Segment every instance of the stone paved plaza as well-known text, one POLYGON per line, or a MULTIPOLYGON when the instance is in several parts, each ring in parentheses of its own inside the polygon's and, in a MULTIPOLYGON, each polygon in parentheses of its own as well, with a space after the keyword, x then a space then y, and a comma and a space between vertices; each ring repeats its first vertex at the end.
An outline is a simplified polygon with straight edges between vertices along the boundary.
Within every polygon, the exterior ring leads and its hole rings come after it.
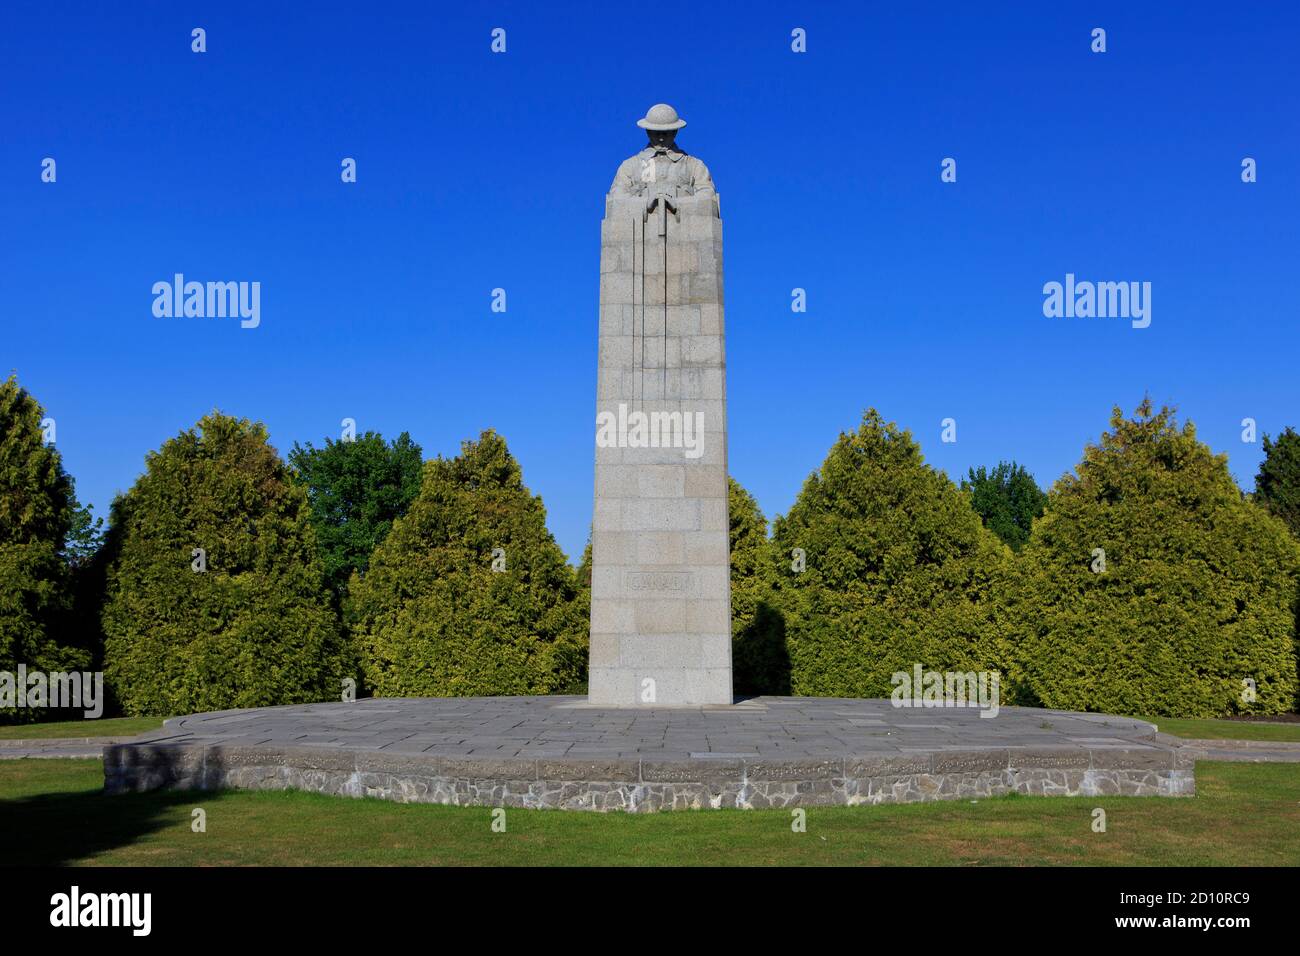
POLYGON ((1193 751, 1144 722, 1127 718, 1005 707, 991 720, 974 709, 896 709, 886 700, 757 698, 727 707, 622 710, 593 707, 582 697, 378 699, 209 713, 169 720, 161 732, 105 748, 106 790, 113 792, 177 788, 294 788, 341 795, 469 805, 641 810, 877 803, 984 797, 1014 792, 1038 795, 1114 794, 1179 796, 1194 793, 1193 751))

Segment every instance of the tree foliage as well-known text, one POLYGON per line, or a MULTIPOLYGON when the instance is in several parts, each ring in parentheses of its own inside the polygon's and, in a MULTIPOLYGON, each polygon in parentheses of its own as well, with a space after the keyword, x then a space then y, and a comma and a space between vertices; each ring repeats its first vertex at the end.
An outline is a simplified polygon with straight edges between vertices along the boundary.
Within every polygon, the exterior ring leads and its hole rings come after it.
POLYGON ((1281 521, 1241 495, 1222 455, 1215 455, 1198 440, 1191 422, 1178 428, 1172 408, 1154 410, 1148 398, 1129 420, 1117 406, 1099 443, 1087 447, 1076 470, 1053 486, 1046 511, 1020 557, 1016 586, 1009 591, 1010 615, 1020 635, 1016 656, 1018 676, 1037 700, 1048 707, 1130 714, 1207 716, 1248 711, 1274 713, 1290 709, 1296 694, 1295 627, 1300 548, 1281 521), (1257 701, 1243 700, 1244 680, 1254 681, 1257 701))
POLYGON ((962 481, 961 488, 970 493, 972 506, 987 528, 1013 549, 1018 551, 1028 539, 1033 520, 1042 514, 1047 497, 1026 469, 1014 462, 1002 461, 991 472, 984 466, 969 469, 968 478, 962 481))
POLYGON ((1300 538, 1300 435, 1292 427, 1287 427, 1274 442, 1266 434, 1263 439, 1264 457, 1255 480, 1255 498, 1271 513, 1284 521, 1294 536, 1300 538))
MULTIPOLYGON (((0 385, 0 670, 14 672, 19 663, 31 670, 60 671, 86 668, 91 655, 67 633, 70 593, 68 541, 78 510, 71 481, 54 446, 45 444, 42 424, 45 414, 39 403, 11 376, 0 385)), ((4 717, 26 719, 36 715, 29 713, 14 714, 10 709, 4 717)))
POLYGON ((373 550, 385 539, 394 521, 404 513, 420 489, 423 464, 421 450, 405 431, 389 445, 377 432, 368 432, 352 441, 326 440, 324 448, 296 444, 287 457, 297 479, 305 485, 327 582, 340 602, 346 593, 348 579, 355 572, 365 573, 373 550))
POLYGON ((114 502, 106 544, 107 575, 104 613, 106 676, 127 714, 166 715, 218 709, 339 699, 342 678, 354 673, 327 592, 304 489, 292 481, 288 469, 269 444, 264 426, 213 412, 148 456, 144 475, 114 502))
POLYGON ((937 670, 992 670, 1003 650, 993 624, 992 586, 1010 552, 982 524, 966 496, 946 476, 926 465, 916 441, 871 409, 855 432, 841 434, 819 470, 809 476, 789 513, 774 523, 779 604, 785 614, 792 667, 792 691, 800 695, 869 697, 889 695, 891 674, 917 664, 937 670), (799 573, 786 559, 798 547, 806 556, 806 569, 799 573))
POLYGON ((524 486, 520 468, 500 436, 489 429, 476 441, 464 442, 459 457, 426 461, 421 491, 375 552, 365 578, 352 578, 349 617, 360 650, 367 683, 380 696, 426 695, 441 696, 539 694, 570 691, 586 679, 588 627, 575 573, 546 527, 543 503, 524 486))
POLYGON ((733 682, 736 693, 742 695, 788 695, 790 691, 790 662, 786 644, 784 617, 775 606, 773 591, 773 547, 768 537, 768 523, 756 500, 732 477, 729 481, 729 531, 733 653, 733 682))

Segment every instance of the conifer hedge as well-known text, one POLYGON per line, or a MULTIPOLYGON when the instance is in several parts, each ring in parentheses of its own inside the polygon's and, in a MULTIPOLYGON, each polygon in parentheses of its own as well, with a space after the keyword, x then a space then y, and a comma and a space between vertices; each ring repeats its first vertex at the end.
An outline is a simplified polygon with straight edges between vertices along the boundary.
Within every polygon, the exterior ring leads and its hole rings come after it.
MULTIPOLYGON (((65 671, 88 668, 92 656, 61 633, 70 603, 69 576, 64 554, 75 508, 72 483, 54 446, 45 443, 42 425, 45 414, 40 404, 11 376, 0 384, 0 671, 15 672, 19 663, 34 671, 65 671)), ((0 713, 2 719, 30 719, 37 714, 9 708, 0 713)))
POLYGON ((355 673, 333 612, 311 524, 305 489, 292 481, 287 467, 268 443, 264 426, 213 412, 147 457, 145 473, 114 503, 106 544, 108 561, 104 619, 106 676, 127 715, 170 715, 229 708, 341 699, 341 679, 355 673))
POLYGON ((729 479, 729 534, 733 651, 733 684, 737 695, 788 695, 790 691, 790 662, 786 642, 784 617, 776 606, 773 591, 774 562, 773 547, 767 533, 768 523, 757 502, 735 479, 729 479))
POLYGON ((994 605, 994 586, 1010 556, 1009 549, 981 523, 967 496, 943 474, 926 464, 914 439, 871 409, 855 432, 841 434, 819 470, 809 476, 790 512, 774 521, 777 601, 785 621, 791 665, 791 689, 798 696, 888 697, 892 673, 920 665, 941 671, 996 669, 1004 651, 994 605), (805 570, 795 570, 795 548, 804 554, 805 570))
POLYGON ((1197 439, 1192 423, 1178 428, 1172 408, 1155 411, 1146 399, 1131 420, 1117 407, 1099 443, 1086 448, 1080 465, 1052 488, 1045 514, 1035 524, 1006 597, 1007 617, 1016 629, 1016 675, 1037 701, 1052 708, 1191 717, 1251 712, 1278 713, 1293 708, 1297 692, 1295 644, 1300 548, 1283 522, 1241 494, 1222 455, 1215 455, 1197 439), (1242 693, 1254 681, 1254 702, 1242 693))
POLYGON ((366 575, 352 577, 348 617, 362 658, 367 684, 378 696, 460 696, 541 694, 573 691, 586 677, 588 624, 576 576, 546 526, 543 503, 523 485, 520 467, 501 437, 489 429, 476 441, 463 443, 461 456, 426 461, 423 482, 417 497, 374 552, 366 575))

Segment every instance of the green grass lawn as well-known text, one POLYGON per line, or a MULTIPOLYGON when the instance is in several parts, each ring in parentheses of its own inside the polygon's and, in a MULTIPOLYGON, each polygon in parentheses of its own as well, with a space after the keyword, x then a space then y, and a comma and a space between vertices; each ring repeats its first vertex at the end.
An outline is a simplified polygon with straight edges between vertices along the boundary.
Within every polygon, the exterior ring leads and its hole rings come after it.
POLYGON ((80 738, 110 736, 132 736, 161 728, 164 718, 146 717, 126 717, 119 718, 41 723, 0 726, 0 739, 80 738))
POLYGON ((1041 865, 1300 865, 1300 764, 1198 763, 1198 795, 1193 798, 1009 798, 896 806, 809 809, 806 833, 793 833, 788 811, 704 811, 633 815, 614 813, 506 810, 506 833, 491 832, 491 809, 398 804, 291 792, 159 792, 108 797, 101 794, 102 768, 96 760, 36 759, 0 762, 0 863, 123 865, 808 865, 1041 865), (1093 808, 1107 811, 1107 833, 1091 832, 1093 808), (191 810, 206 810, 207 833, 191 831, 191 810))
POLYGON ((1197 739, 1225 739, 1279 741, 1300 741, 1300 723, 1280 723, 1272 724, 1216 719, 1139 717, 1156 725, 1160 731, 1178 737, 1197 739))

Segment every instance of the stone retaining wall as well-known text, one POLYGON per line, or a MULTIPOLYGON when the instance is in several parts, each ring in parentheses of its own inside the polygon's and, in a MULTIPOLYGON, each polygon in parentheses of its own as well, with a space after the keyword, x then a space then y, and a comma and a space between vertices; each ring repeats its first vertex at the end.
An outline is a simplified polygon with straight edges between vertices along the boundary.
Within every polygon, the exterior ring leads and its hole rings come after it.
POLYGON ((771 808, 916 802, 994 797, 1014 792, 1033 796, 1191 796, 1195 791, 1193 754, 1176 750, 1076 749, 945 751, 905 756, 790 760, 711 758, 668 760, 483 759, 396 754, 341 748, 162 744, 143 743, 106 746, 104 756, 106 793, 138 792, 159 789, 293 789, 334 795, 454 805, 643 812, 672 809, 771 808))

